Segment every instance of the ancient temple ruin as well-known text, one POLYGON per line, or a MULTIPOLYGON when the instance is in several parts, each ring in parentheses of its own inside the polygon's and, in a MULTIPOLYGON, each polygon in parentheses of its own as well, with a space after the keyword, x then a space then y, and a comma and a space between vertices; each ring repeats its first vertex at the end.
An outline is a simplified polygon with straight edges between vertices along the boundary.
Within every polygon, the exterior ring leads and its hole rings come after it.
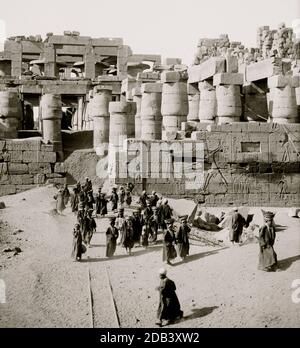
POLYGON ((0 195, 13 194, 39 185, 73 183, 87 173, 95 182, 103 183, 105 179, 118 184, 134 181, 137 191, 154 189, 164 195, 193 198, 207 205, 235 205, 244 204, 274 206, 299 206, 300 196, 299 152, 300 148, 300 45, 292 30, 281 23, 275 31, 266 26, 258 29, 256 48, 245 48, 241 42, 231 42, 225 33, 214 39, 201 38, 198 43, 192 65, 188 67, 178 58, 166 58, 163 62, 159 54, 136 54, 119 38, 92 38, 68 31, 61 35, 48 34, 45 40, 38 36, 8 38, 0 55, 0 195))

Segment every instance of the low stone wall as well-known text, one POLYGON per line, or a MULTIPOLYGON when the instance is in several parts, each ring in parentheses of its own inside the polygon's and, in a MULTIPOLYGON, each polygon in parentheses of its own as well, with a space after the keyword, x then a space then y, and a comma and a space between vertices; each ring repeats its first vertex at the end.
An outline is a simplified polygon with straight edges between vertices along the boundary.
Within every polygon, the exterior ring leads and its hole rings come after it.
POLYGON ((57 162, 58 157, 57 153, 61 149, 56 149, 54 144, 43 144, 41 137, 34 137, 36 138, 0 140, 0 196, 17 193, 40 185, 49 184, 58 184, 62 185, 66 183, 64 164, 61 162, 57 162))

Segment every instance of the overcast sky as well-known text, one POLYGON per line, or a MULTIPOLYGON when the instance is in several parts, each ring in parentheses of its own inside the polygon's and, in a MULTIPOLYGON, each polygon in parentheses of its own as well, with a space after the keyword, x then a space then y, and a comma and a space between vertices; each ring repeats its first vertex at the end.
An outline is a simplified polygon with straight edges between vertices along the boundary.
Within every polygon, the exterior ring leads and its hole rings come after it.
POLYGON ((230 39, 234 41, 242 41, 248 47, 256 46, 256 30, 258 26, 268 25, 275 29, 280 22, 285 22, 287 26, 291 26, 293 19, 300 18, 300 0, 139 0, 86 0, 82 1, 70 0, 28 0, 24 1, 16 0, 2 1, 0 17, 5 23, 7 36, 40 34, 44 37, 47 32, 62 34, 64 30, 79 31, 83 36, 102 37, 122 37, 125 44, 129 45, 135 53, 160 54, 164 57, 182 57, 185 64, 190 64, 199 38, 204 37, 214 38, 223 33, 229 34, 230 39))

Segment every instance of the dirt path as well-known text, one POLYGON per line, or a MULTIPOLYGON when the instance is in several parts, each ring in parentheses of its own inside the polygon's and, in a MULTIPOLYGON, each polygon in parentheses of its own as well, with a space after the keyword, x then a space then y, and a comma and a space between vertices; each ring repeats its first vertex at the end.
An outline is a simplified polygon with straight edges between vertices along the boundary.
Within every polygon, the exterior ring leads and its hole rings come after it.
MULTIPOLYGON (((79 263, 71 261, 72 228, 76 219, 68 207, 62 216, 52 216, 49 212, 53 207, 51 199, 56 190, 49 188, 40 188, 20 194, 2 198, 8 208, 0 211, 0 218, 8 222, 11 227, 6 227, 9 238, 7 245, 1 238, 0 254, 0 279, 5 279, 7 292, 7 304, 0 304, 0 327, 92 327, 118 327, 118 318, 122 327, 153 327, 158 301, 158 293, 154 290, 158 283, 157 271, 162 265, 162 251, 160 242, 146 251, 141 248, 134 248, 132 257, 127 256, 123 248, 117 247, 116 257, 109 260, 105 259, 105 228, 108 224, 107 219, 97 219, 97 232, 93 237, 92 246, 84 257, 84 262, 79 263), (6 246, 19 246, 23 251, 16 256, 8 258, 9 253, 1 252, 6 246), (89 271, 90 273, 94 314, 91 318, 90 302, 89 271), (110 281, 117 311, 116 315, 109 284, 108 277, 110 281), (12 236, 14 228, 25 230, 12 236)), ((300 278, 300 220, 287 217, 287 209, 277 209, 276 222, 282 226, 282 231, 278 232, 275 247, 281 266, 281 272, 265 273, 257 270, 258 254, 258 244, 249 244, 241 247, 221 248, 203 247, 193 244, 188 262, 182 263, 177 260, 175 266, 167 266, 169 277, 176 282, 177 292, 185 317, 182 321, 172 326, 179 327, 299 327, 300 319, 300 304, 294 304, 291 299, 291 284, 294 279, 300 278)), ((252 209, 256 222, 260 223, 261 215, 258 209, 252 209)), ((210 208, 211 213, 220 210, 216 208, 210 208)))

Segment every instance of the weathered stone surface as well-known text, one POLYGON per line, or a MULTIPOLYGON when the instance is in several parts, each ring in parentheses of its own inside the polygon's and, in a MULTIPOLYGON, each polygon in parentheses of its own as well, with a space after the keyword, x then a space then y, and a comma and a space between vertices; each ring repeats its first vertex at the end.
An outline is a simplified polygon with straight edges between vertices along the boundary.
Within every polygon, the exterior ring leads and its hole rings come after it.
POLYGON ((269 77, 268 80, 268 87, 271 88, 283 88, 287 86, 290 86, 295 88, 299 87, 299 76, 290 76, 278 75, 274 75, 276 76, 269 77))
POLYGON ((21 151, 9 151, 7 152, 8 158, 7 160, 11 162, 22 162, 23 160, 23 152, 21 151))
POLYGON ((15 194, 16 192, 16 186, 14 185, 9 184, 7 185, 0 185, 0 196, 10 195, 11 194, 15 194))
POLYGON ((164 83, 168 83, 179 82, 181 78, 181 74, 179 72, 173 71, 163 71, 161 75, 161 82, 164 83))
POLYGON ((144 93, 162 93, 162 83, 143 83, 141 87, 141 92, 144 93))
POLYGON ((51 163, 55 163, 56 161, 56 153, 52 152, 36 151, 24 151, 23 154, 23 162, 26 163, 39 163, 39 162, 43 163, 47 162, 51 163))
POLYGON ((34 174, 49 174, 52 172, 50 163, 28 163, 28 167, 29 173, 34 174))
POLYGON ((54 171, 56 173, 66 173, 66 169, 64 165, 64 162, 57 162, 56 164, 55 162, 54 171))
POLYGON ((40 150, 41 146, 41 138, 37 137, 38 138, 22 139, 15 139, 8 142, 7 141, 6 148, 7 150, 12 151, 36 151, 40 150))
POLYGON ((244 79, 244 78, 243 74, 235 73, 218 73, 220 74, 215 74, 213 78, 213 84, 214 86, 219 85, 243 85, 244 79))
POLYGON ((246 66, 246 71, 245 80, 249 82, 255 81, 268 78, 274 75, 276 75, 281 73, 281 68, 275 65, 274 63, 274 59, 266 59, 261 61, 260 61, 246 66))
POLYGON ((50 178, 46 180, 46 183, 49 184, 54 184, 65 185, 66 183, 66 178, 50 178))
POLYGON ((22 175, 10 175, 10 180, 11 184, 20 185, 26 185, 33 184, 33 175, 29 174, 24 174, 22 175))
POLYGON ((34 176, 34 184, 44 184, 45 182, 46 177, 45 174, 37 174, 35 175, 34 176))
POLYGON ((25 174, 29 172, 29 170, 27 164, 19 163, 8 163, 8 173, 11 174, 25 174))
POLYGON ((207 79, 212 79, 215 74, 220 73, 225 73, 226 71, 226 62, 225 58, 213 57, 211 57, 211 58, 199 65, 195 65, 190 67, 188 70, 189 80, 188 78, 188 83, 194 83, 206 80, 207 79))

